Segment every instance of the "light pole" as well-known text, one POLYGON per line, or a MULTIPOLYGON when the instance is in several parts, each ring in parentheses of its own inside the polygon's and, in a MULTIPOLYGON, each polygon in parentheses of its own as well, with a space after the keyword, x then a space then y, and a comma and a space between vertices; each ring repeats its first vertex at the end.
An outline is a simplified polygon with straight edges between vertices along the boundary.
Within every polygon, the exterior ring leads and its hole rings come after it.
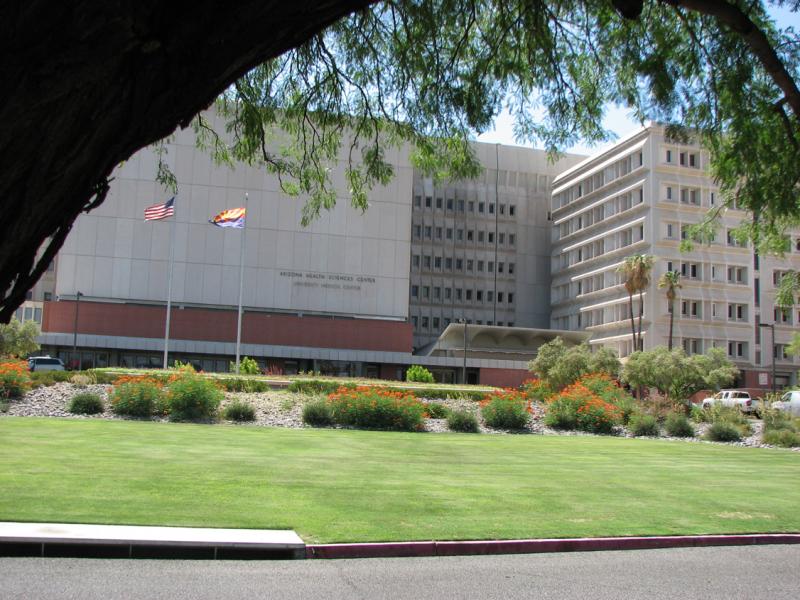
POLYGON ((78 327, 79 311, 80 299, 83 294, 79 290, 76 294, 75 316, 74 323, 73 348, 73 354, 76 358, 77 362, 77 369, 80 370, 80 359, 77 353, 77 341, 78 327))
POLYGON ((771 330, 772 362, 772 390, 773 394, 776 393, 776 386, 775 373, 776 367, 775 344, 775 327, 774 323, 771 324, 759 323, 759 327, 764 328, 768 328, 771 330))
POLYGON ((467 383, 467 376, 466 372, 467 368, 467 356, 468 340, 467 335, 468 331, 467 328, 468 326, 466 318, 459 319, 464 326, 464 349, 463 356, 462 379, 462 383, 465 384, 467 383))

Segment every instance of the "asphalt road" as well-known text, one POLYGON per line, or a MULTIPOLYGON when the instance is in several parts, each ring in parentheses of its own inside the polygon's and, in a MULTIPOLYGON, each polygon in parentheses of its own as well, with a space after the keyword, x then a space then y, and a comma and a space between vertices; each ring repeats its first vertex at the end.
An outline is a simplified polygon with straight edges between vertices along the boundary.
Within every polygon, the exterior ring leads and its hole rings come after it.
POLYGON ((423 599, 462 598, 498 599, 527 598, 559 599, 564 598, 611 598, 793 599, 800 597, 800 545, 723 548, 683 549, 444 558, 415 558, 324 561, 320 560, 254 562, 224 561, 56 559, 52 558, 0 558, 0 597, 4 599, 121 599, 218 600, 230 598, 423 599))

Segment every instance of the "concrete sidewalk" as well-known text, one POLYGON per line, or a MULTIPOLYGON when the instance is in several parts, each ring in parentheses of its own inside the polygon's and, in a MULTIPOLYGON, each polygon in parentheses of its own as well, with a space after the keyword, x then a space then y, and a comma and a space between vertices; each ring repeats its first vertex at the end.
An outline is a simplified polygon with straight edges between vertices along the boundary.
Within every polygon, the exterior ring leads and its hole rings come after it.
POLYGON ((49 556, 87 556, 147 558, 170 557, 215 559, 224 558, 306 558, 306 544, 293 530, 268 530, 167 527, 71 524, 0 522, 0 555, 49 556))

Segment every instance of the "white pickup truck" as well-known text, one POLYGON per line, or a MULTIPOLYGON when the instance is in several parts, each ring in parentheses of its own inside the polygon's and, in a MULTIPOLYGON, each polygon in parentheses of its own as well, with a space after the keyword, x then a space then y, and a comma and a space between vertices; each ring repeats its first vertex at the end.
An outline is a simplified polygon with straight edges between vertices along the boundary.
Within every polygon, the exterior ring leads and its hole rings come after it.
POLYGON ((744 391, 734 390, 721 390, 713 396, 704 398, 701 405, 703 409, 710 408, 715 405, 719 405, 737 408, 743 412, 748 413, 755 412, 757 408, 757 403, 753 401, 749 393, 744 391))

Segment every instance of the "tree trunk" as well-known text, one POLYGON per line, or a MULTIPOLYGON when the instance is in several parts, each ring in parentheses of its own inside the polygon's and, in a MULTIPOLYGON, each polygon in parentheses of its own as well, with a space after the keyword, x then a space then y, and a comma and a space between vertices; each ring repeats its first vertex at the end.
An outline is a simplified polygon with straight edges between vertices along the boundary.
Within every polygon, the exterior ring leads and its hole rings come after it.
POLYGON ((103 201, 113 169, 140 149, 170 134, 178 126, 187 127, 196 114, 210 105, 219 94, 250 69, 297 46, 343 16, 370 5, 373 0, 334 0, 281 2, 274 0, 245 0, 233 4, 219 0, 174 1, 142 0, 130 3, 83 0, 58 3, 30 0, 0 4, 0 173, 0 321, 5 323, 58 251, 78 215, 103 201))
POLYGON ((643 292, 640 288, 639 293, 639 305, 638 328, 638 342, 637 350, 643 350, 642 331, 643 307, 643 292))
POLYGON ((673 334, 674 312, 674 300, 670 302, 670 317, 669 328, 668 349, 671 351, 673 347, 673 334))
POLYGON ((632 332, 633 350, 635 352, 638 348, 635 325, 633 309, 633 293, 629 291, 629 312, 632 332))

